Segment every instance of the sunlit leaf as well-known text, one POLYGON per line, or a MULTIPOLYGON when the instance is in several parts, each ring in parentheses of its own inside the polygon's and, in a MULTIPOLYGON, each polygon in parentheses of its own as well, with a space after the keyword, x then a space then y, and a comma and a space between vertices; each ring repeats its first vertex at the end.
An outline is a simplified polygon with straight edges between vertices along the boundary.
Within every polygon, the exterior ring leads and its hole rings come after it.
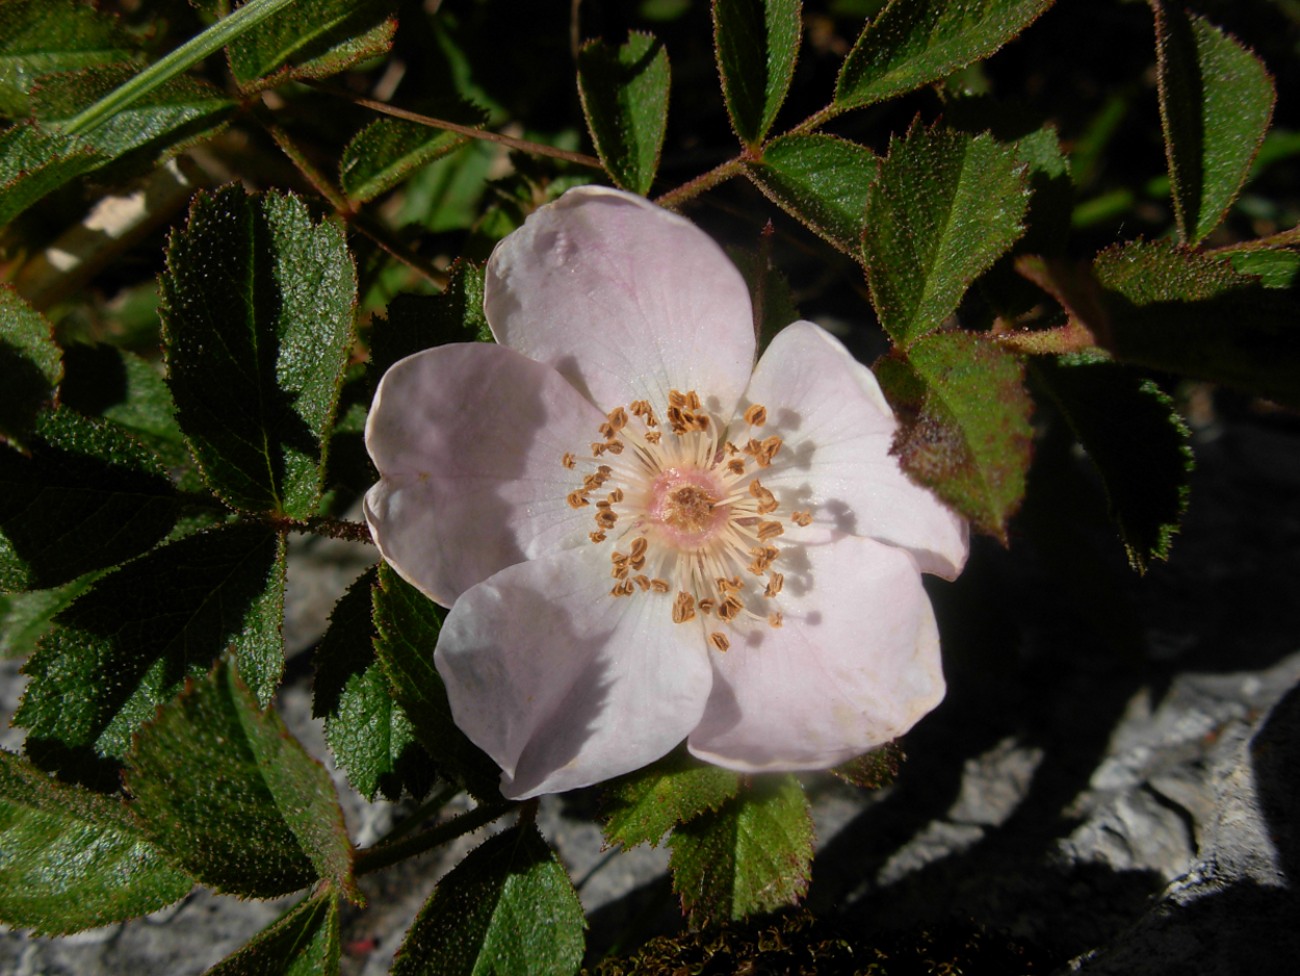
POLYGON ((801 37, 801 5, 799 0, 713 0, 716 55, 723 86, 724 99, 734 128, 741 141, 752 147, 758 146, 767 135, 785 98, 792 80, 801 37))
POLYGON ((740 777, 734 772, 703 763, 680 750, 647 767, 608 783, 604 788, 605 838, 607 842, 629 848, 645 842, 657 846, 668 832, 679 824, 716 809, 736 795, 740 787, 740 777))
MULTIPOLYGON (((453 132, 401 119, 384 117, 375 120, 355 136, 344 149, 339 162, 340 186, 352 202, 369 201, 401 183, 417 169, 451 153, 467 142, 469 137, 453 132)), ((486 121, 486 113, 461 101, 430 105, 426 114, 470 127, 482 126, 486 121)))
POLYGON ((700 927, 769 911, 797 902, 808 889, 813 851, 813 828, 807 800, 797 779, 788 775, 756 782, 753 789, 729 801, 716 812, 706 813, 675 830, 669 840, 673 886, 692 925, 700 927))
POLYGON ((45 935, 63 934, 122 921, 157 910, 185 896, 194 882, 170 864, 139 828, 123 804, 83 788, 65 785, 13 754, 0 750, 0 922, 16 928, 28 928, 45 935))
POLYGON ((16 293, 12 285, 0 285, 0 374, 5 378, 0 390, 0 440, 8 438, 22 445, 31 434, 41 407, 51 400, 63 374, 60 347, 53 341, 51 324, 16 293))
POLYGON ((578 60, 579 91, 589 130, 598 155, 612 178, 621 188, 644 195, 649 191, 657 170, 666 127, 670 76, 667 50, 651 34, 632 32, 625 43, 616 49, 598 41, 591 41, 582 48, 578 60))
POLYGON ((338 897, 333 891, 325 891, 300 902, 273 924, 260 932, 247 944, 205 972, 204 976, 331 976, 338 973, 340 951, 338 897))
POLYGON ((1272 80, 1264 65, 1232 36, 1167 0, 1154 0, 1160 103, 1176 215, 1181 239, 1193 245, 1205 238, 1222 220, 1243 185, 1269 126, 1275 97, 1272 80))
POLYGON ((254 897, 271 897, 304 887, 320 877, 342 892, 353 892, 351 849, 330 775, 290 735, 274 710, 262 711, 227 659, 223 658, 208 676, 190 683, 181 697, 163 707, 135 738, 128 760, 127 779, 137 817, 147 833, 169 857, 203 883, 219 891, 254 897))
POLYGON ((567 872, 532 824, 517 826, 493 837, 471 853, 440 882, 416 918, 396 956, 392 970, 393 976, 488 976, 527 976, 542 973, 566 976, 576 971, 583 955, 585 919, 567 872))

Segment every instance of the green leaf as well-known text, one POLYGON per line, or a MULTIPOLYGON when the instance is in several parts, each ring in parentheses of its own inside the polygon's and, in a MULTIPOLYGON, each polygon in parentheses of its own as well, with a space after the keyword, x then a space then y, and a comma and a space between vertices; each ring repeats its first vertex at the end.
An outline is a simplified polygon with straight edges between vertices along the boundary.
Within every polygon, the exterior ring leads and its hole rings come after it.
POLYGON ((371 801, 381 791, 387 799, 397 800, 405 784, 413 795, 422 796, 432 784, 432 760, 417 740, 412 724, 394 700, 389 682, 377 660, 373 646, 377 633, 372 617, 372 591, 377 581, 377 569, 371 569, 360 577, 334 607, 329 628, 316 649, 313 716, 324 718, 327 743, 340 766, 344 768, 353 787, 371 801))
POLYGON ((433 664, 433 652, 443 620, 443 610, 399 576, 385 563, 379 567, 378 586, 374 588, 374 618, 378 631, 374 650, 390 683, 392 694, 414 727, 415 734, 433 758, 440 772, 479 799, 500 800, 499 768, 461 732, 452 719, 445 688, 433 664))
POLYGON ((1242 273, 1257 276, 1265 288, 1276 289, 1296 288, 1300 283, 1300 250, 1280 249, 1269 250, 1261 249, 1232 252, 1227 255, 1234 269, 1242 273))
POLYGON ((29 457, 0 445, 0 590, 38 589, 61 585, 89 571, 112 566, 146 551, 165 537, 177 520, 180 502, 157 457, 114 424, 87 418, 65 407, 41 414, 29 457))
POLYGON ((0 6, 0 114, 16 118, 29 112, 27 96, 38 76, 70 71, 136 59, 136 44, 115 17, 77 0, 5 0, 0 6))
POLYGON ((218 891, 252 897, 272 897, 302 888, 319 878, 355 898, 351 869, 351 849, 333 785, 326 770, 293 738, 274 711, 262 711, 228 659, 224 657, 207 677, 190 683, 181 697, 163 707, 137 735, 128 758, 126 779, 137 817, 148 835, 170 858, 202 882, 218 891))
POLYGON ((1199 243, 1221 222, 1245 181, 1269 126, 1276 94, 1271 77, 1259 59, 1232 37, 1204 20, 1162 0, 1152 3, 1155 17, 1160 105, 1173 197, 1180 238, 1189 245, 1199 243))
POLYGON ((756 782, 753 789, 733 799, 716 812, 707 813, 676 829, 670 837, 672 882, 692 926, 699 927, 770 911, 798 902, 808 888, 813 850, 813 827, 808 804, 797 778, 786 775, 756 782))
POLYGON ((840 109, 858 108, 899 95, 940 79, 973 62, 986 58, 1017 36, 1052 5, 1053 0, 894 0, 864 29, 844 63, 836 84, 835 106, 840 109))
POLYGON ((122 921, 152 912, 182 898, 192 888, 193 881, 170 865, 134 822, 123 804, 82 788, 62 784, 11 753, 0 751, 0 922, 18 928, 29 928, 42 935, 60 935, 122 921))
POLYGON ((1023 386, 1023 363, 981 335, 962 331, 947 331, 930 334, 876 362, 877 378, 904 421, 892 447, 909 476, 932 490, 970 520, 975 528, 1006 542, 1007 523, 1023 498, 1032 444, 1032 403, 1023 386))
POLYGON ((401 359, 428 348, 450 342, 491 341, 492 336, 483 311, 484 271, 482 267, 458 260, 450 268, 445 289, 436 296, 400 295, 389 306, 387 319, 376 319, 370 334, 370 357, 367 367, 373 390, 386 370, 401 359))
POLYGON ((98 574, 92 573, 59 587, 12 594, 0 594, 0 658, 26 657, 35 651, 39 639, 53 627, 53 618, 66 607, 91 584, 98 574))
POLYGON ((630 848, 642 843, 657 846, 669 830, 706 812, 716 810, 736 795, 740 787, 740 776, 734 772, 703 763, 680 749, 650 766, 615 780, 605 786, 603 796, 605 818, 604 835, 606 843, 630 848))
POLYGON ((43 767, 90 778, 97 774, 115 782, 115 764, 96 761, 96 757, 124 758, 134 732, 152 717, 157 706, 175 697, 186 677, 203 676, 226 649, 233 648, 260 701, 269 702, 283 669, 282 618, 285 544, 279 534, 256 525, 232 525, 200 533, 162 547, 99 580, 58 617, 56 630, 45 638, 24 670, 32 678, 14 721, 29 730, 26 752, 43 767))
POLYGON ((715 49, 726 105, 734 130, 745 145, 756 149, 767 135, 787 94, 793 75, 801 37, 801 5, 799 0, 713 0, 715 49))
POLYGON ((861 755, 829 770, 837 778, 863 789, 878 790, 893 783, 897 776, 901 762, 906 758, 897 740, 861 755))
POLYGON ((22 445, 32 433, 41 407, 50 401, 62 378, 63 372, 60 349, 53 339, 51 324, 16 293, 12 285, 0 285, 0 374, 5 378, 0 392, 0 441, 7 438, 22 445))
MULTIPOLYGON (((242 91, 248 94, 292 80, 325 78, 343 71, 364 60, 385 54, 391 46, 397 22, 388 15, 396 4, 390 0, 297 0, 290 8, 275 14, 242 35, 227 47, 231 70, 242 91)), ((223 13, 229 8, 229 0, 196 0, 196 5, 210 14, 223 13)))
POLYGON ((860 242, 873 303, 882 324, 895 342, 904 345, 939 328, 956 309, 970 284, 1012 246, 1024 231, 1023 219, 1029 201, 1023 171, 1014 146, 1001 145, 988 135, 973 137, 961 132, 914 126, 903 139, 892 139, 889 154, 881 163, 878 177, 870 186, 866 209, 867 231, 860 242))
POLYGON ((287 913, 236 952, 205 972, 204 976, 326 976, 338 973, 340 951, 338 899, 334 891, 325 891, 300 902, 287 913))
POLYGON ((79 176, 92 171, 110 161, 110 157, 80 139, 55 131, 46 130, 34 121, 27 120, 0 132, 0 227, 4 226, 45 196, 79 176))
POLYGON ((615 50, 600 41, 589 41, 578 55, 578 85, 586 121, 599 158, 614 182, 624 189, 643 195, 647 194, 654 180, 666 129, 670 75, 667 51, 655 37, 647 33, 630 32, 626 43, 615 50))
POLYGON ((487 840, 443 878, 417 916, 395 958, 392 976, 470 976, 544 974, 563 976, 576 972, 583 956, 585 919, 577 895, 563 866, 532 824, 513 827, 487 840))
POLYGON ((877 158, 863 146, 826 134, 778 136, 764 147, 761 161, 747 164, 746 173, 767 196, 810 229, 838 248, 856 257, 865 226, 868 185, 876 172, 877 158))
POLYGON ((1096 354, 1044 358, 1034 362, 1034 372, 1062 411, 1076 437, 1098 469, 1132 568, 1144 573, 1153 559, 1166 559, 1188 501, 1188 481, 1194 462, 1189 443, 1190 433, 1172 401, 1152 380, 1096 354))
POLYGON ((770 261, 770 225, 764 231, 763 243, 758 251, 732 247, 727 248, 728 255, 746 280, 750 293, 760 354, 778 332, 800 318, 789 283, 785 277, 770 261))
POLYGON ((1294 292, 1265 288, 1256 277, 1236 272, 1228 261, 1165 242, 1137 242, 1109 248, 1094 259, 1093 271, 1102 290, 1107 322, 1092 323, 1101 343, 1123 361, 1222 383, 1293 406, 1300 406, 1300 298, 1294 292))
MULTIPOLYGON (((355 136, 344 149, 339 162, 340 185, 351 203, 359 203, 371 200, 403 182, 417 169, 449 154, 470 140, 468 136, 406 120, 386 117, 375 120, 355 136)), ((481 109, 464 102, 457 101, 429 106, 426 114, 470 127, 478 127, 486 124, 487 116, 481 109)))
POLYGON ((341 228, 331 220, 314 225, 304 203, 292 195, 249 196, 239 185, 196 196, 186 228, 172 234, 162 281, 164 334, 170 381, 181 427, 211 488, 237 509, 305 518, 315 513, 321 490, 326 438, 333 416, 351 343, 357 280, 341 228))

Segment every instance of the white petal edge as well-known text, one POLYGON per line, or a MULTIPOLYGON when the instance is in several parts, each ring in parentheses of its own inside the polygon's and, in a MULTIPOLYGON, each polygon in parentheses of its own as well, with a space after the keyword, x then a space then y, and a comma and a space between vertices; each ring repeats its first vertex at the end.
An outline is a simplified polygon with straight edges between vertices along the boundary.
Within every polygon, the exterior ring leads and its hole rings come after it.
POLYGON ((789 574, 780 604, 785 620, 779 629, 758 626, 735 634, 728 652, 713 655, 714 684, 704 717, 688 739, 689 751, 703 760, 743 772, 829 768, 904 734, 942 699, 944 691, 937 626, 916 565, 905 551, 864 538, 844 536, 829 544, 804 546, 803 586, 789 574))
MULTIPOLYGON (((760 402, 768 409, 768 423, 757 434, 780 433, 785 443, 771 468, 761 473, 762 484, 776 494, 785 510, 812 510, 814 525, 826 532, 842 532, 876 539, 910 550, 922 570, 951 580, 961 572, 969 551, 968 524, 927 489, 909 480, 890 449, 898 424, 872 372, 854 359, 838 340, 814 323, 803 321, 788 326, 773 339, 756 367, 741 407, 760 402)), ((733 429, 732 439, 752 436, 749 428, 733 429)))
POLYGON ((435 652, 435 664, 444 681, 456 725, 503 768, 502 793, 515 800, 586 786, 640 768, 670 751, 697 725, 709 693, 712 674, 700 626, 672 624, 669 596, 649 593, 611 597, 607 552, 596 547, 566 551, 510 567, 464 593, 446 617, 435 652))
POLYGON ((755 348, 751 303, 744 279, 715 241, 689 221, 630 193, 599 187, 579 187, 530 215, 523 227, 506 237, 493 252, 486 269, 485 312, 498 342, 557 369, 604 412, 643 398, 663 415, 669 389, 695 390, 716 415, 729 418, 753 367, 755 348))
POLYGON ((365 497, 364 514, 380 553, 402 577, 443 606, 451 606, 464 591, 511 564, 585 541, 591 526, 591 514, 569 508, 565 496, 582 482, 561 464, 564 455, 598 438, 597 428, 605 418, 553 370, 504 348, 484 343, 443 345, 401 360, 386 372, 377 390, 366 425, 366 446, 382 477, 365 497))

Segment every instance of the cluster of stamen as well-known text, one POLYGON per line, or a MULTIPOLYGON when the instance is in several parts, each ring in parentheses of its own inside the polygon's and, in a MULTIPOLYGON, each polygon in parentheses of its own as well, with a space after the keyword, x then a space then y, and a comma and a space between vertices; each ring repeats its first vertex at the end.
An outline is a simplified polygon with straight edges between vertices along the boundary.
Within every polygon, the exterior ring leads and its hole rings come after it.
MULTIPOLYGON (((592 508, 595 526, 588 536, 593 544, 610 546, 611 597, 629 597, 639 593, 668 596, 666 611, 678 625, 705 617, 708 644, 723 653, 732 641, 724 631, 747 617, 780 628, 783 614, 768 605, 783 591, 784 575, 775 569, 785 528, 779 499, 760 481, 759 472, 770 467, 783 446, 781 436, 749 437, 743 445, 727 440, 695 391, 670 390, 663 423, 650 402, 638 400, 610 411, 598 429, 601 440, 590 443, 590 457, 566 452, 560 462, 568 470, 584 469, 583 482, 566 496, 570 508, 592 508)), ((742 414, 746 425, 755 430, 767 424, 767 409, 754 403, 742 414)), ((790 511, 788 521, 801 527, 811 523, 811 512, 790 511)))

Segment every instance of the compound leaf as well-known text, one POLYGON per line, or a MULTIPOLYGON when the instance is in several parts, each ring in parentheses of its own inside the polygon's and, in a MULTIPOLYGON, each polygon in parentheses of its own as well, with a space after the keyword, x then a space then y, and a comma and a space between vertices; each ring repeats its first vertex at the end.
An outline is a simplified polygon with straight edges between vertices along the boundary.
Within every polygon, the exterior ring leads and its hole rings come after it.
POLYGON ((655 177, 666 128, 670 74, 667 50, 652 34, 631 31, 626 42, 616 49, 598 41, 587 42, 578 55, 578 84, 585 117, 599 158, 614 182, 624 189, 643 195, 647 194, 655 177))
POLYGON ((786 96, 794 73, 802 30, 800 0, 713 0, 715 49, 725 102, 734 130, 743 143, 756 149, 767 135, 786 96))
POLYGON ((645 842, 657 846, 666 834, 679 824, 716 809, 736 795, 740 788, 740 777, 734 772, 700 762, 683 751, 677 751, 652 765, 608 783, 604 790, 605 842, 629 848, 645 842))

